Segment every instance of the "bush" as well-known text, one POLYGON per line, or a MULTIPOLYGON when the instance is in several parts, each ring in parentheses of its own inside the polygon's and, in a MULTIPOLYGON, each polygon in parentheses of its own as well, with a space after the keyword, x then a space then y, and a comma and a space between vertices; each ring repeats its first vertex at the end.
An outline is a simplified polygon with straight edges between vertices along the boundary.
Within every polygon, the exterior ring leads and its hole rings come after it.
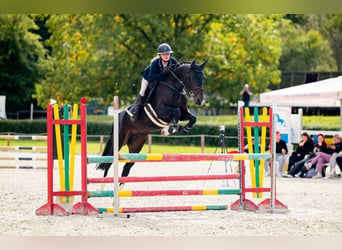
POLYGON ((46 134, 47 132, 47 125, 46 120, 0 120, 0 131, 1 133, 10 132, 14 133, 31 134, 46 134))
MULTIPOLYGON (((0 133, 6 133, 8 132, 22 134, 47 134, 47 127, 46 120, 0 120, 0 133)), ((186 137, 188 138, 175 138, 169 139, 174 135, 171 135, 167 137, 153 137, 153 143, 157 143, 175 145, 200 145, 200 138, 186 137)), ((98 122, 92 121, 87 123, 87 135, 109 135, 112 130, 112 122, 98 122)), ((219 136, 219 126, 199 125, 195 125, 188 134, 182 134, 178 133, 175 135, 206 135, 219 136)), ((229 136, 235 137, 238 135, 237 130, 237 126, 225 126, 225 136, 231 137, 229 136)), ((212 138, 207 137, 205 140, 205 146, 217 146, 218 142, 218 137, 212 138)), ((237 139, 226 138, 225 142, 226 142, 227 147, 237 147, 237 139)), ((161 132, 154 132, 153 134, 159 135, 161 132)), ((80 134, 79 127, 78 125, 78 134, 80 134)), ((93 138, 88 138, 89 141, 93 138)))

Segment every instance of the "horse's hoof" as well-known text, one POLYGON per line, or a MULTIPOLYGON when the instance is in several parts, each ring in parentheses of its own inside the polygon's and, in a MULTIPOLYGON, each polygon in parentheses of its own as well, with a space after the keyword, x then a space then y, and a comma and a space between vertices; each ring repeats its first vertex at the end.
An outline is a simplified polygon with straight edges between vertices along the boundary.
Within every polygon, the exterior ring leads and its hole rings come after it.
POLYGON ((170 134, 168 130, 168 128, 163 128, 161 131, 161 135, 164 136, 168 136, 170 134))
POLYGON ((181 131, 184 133, 188 133, 190 129, 191 128, 184 126, 186 127, 183 127, 181 131))
POLYGON ((169 134, 175 134, 173 133, 177 132, 176 127, 172 126, 170 126, 168 130, 169 134))

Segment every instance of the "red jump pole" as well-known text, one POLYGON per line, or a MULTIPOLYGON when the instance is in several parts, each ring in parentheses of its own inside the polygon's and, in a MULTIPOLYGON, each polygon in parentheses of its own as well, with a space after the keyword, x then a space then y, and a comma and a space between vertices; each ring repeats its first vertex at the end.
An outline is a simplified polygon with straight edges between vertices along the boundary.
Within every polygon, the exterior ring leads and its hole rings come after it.
POLYGON ((80 127, 81 133, 81 174, 82 178, 81 183, 82 193, 81 198, 81 202, 76 203, 73 207, 72 210, 72 214, 87 215, 95 215, 99 213, 98 209, 92 206, 92 205, 88 203, 87 199, 87 134, 86 111, 86 98, 81 98, 80 113, 81 111, 81 123, 80 127))
POLYGON ((47 171, 47 203, 41 207, 36 210, 35 214, 38 215, 69 215, 69 211, 68 211, 60 205, 58 204, 53 203, 53 118, 52 105, 48 103, 47 108, 47 145, 48 143, 47 152, 47 164, 48 162, 47 171))
POLYGON ((288 210, 288 207, 277 199, 276 194, 276 175, 275 162, 274 164, 275 158, 275 152, 276 148, 275 144, 275 133, 276 131, 274 130, 275 126, 274 115, 274 111, 272 107, 271 107, 269 112, 270 120, 270 133, 270 152, 272 155, 271 163, 270 165, 272 166, 271 173, 271 183, 270 198, 268 198, 258 204, 258 207, 266 211, 273 212, 279 212, 283 213, 283 212, 288 210))
MULTIPOLYGON (((121 183, 138 182, 155 182, 176 181, 185 181, 216 180, 238 179, 240 175, 238 174, 229 174, 225 175, 200 175, 178 176, 162 176, 140 177, 119 177, 119 182, 121 183)), ((111 177, 106 177, 102 178, 88 178, 88 183, 113 183, 113 178, 111 177)))

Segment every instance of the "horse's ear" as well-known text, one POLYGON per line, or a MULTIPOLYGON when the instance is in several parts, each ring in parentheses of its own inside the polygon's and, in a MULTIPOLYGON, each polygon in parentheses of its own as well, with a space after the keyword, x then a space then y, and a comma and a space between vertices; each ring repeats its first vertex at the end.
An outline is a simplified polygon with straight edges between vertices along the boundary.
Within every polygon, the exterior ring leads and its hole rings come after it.
POLYGON ((193 70, 196 69, 196 60, 193 60, 191 64, 191 67, 189 67, 193 70))
POLYGON ((200 65, 199 66, 200 70, 203 70, 204 66, 207 64, 208 60, 208 58, 205 62, 200 65))

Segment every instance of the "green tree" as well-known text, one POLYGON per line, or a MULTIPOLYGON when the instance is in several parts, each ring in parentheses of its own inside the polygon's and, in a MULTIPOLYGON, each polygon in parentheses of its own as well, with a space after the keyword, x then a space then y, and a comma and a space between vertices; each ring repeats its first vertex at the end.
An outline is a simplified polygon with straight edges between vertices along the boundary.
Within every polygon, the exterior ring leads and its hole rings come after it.
POLYGON ((241 98, 239 94, 245 83, 249 83, 251 90, 255 93, 259 93, 265 90, 270 83, 280 83, 280 72, 278 69, 278 65, 281 52, 280 48, 281 42, 279 27, 281 23, 281 16, 277 15, 225 15, 218 21, 212 23, 210 31, 205 38, 206 44, 206 54, 210 57, 209 64, 207 71, 208 75, 206 89, 210 106, 215 107, 222 107, 229 104, 229 102, 234 103, 241 98))
POLYGON ((106 24, 97 20, 103 17, 100 15, 52 15, 46 23, 51 34, 50 38, 46 41, 47 46, 51 47, 52 61, 51 67, 48 75, 42 82, 36 85, 36 97, 40 106, 45 106, 51 98, 56 100, 60 103, 77 103, 81 97, 101 97, 107 92, 114 92, 109 87, 113 87, 113 74, 112 67, 107 64, 109 58, 113 57, 114 52, 111 50, 113 46, 112 41, 109 36, 104 36, 101 31, 107 30, 97 25, 106 24))
POLYGON ((287 64, 287 59, 291 57, 291 68, 295 71, 342 71, 342 14, 299 14, 291 15, 289 14, 284 16, 294 24, 284 29, 284 42, 283 47, 285 50, 283 54, 284 59, 281 64, 281 68, 287 68, 283 63, 287 64), (298 68, 296 68, 296 60, 297 64, 298 68), (310 60, 309 65, 307 62, 310 60), (290 55, 286 53, 292 53, 290 55))
POLYGON ((0 92, 2 95, 6 95, 6 108, 7 112, 14 112, 21 109, 29 109, 29 104, 33 102, 32 95, 34 92, 34 84, 43 78, 47 68, 48 62, 46 51, 40 42, 40 37, 32 32, 38 28, 29 16, 16 14, 17 15, 0 15, 0 92))
POLYGON ((306 72, 319 71, 331 71, 336 70, 336 65, 334 60, 332 51, 330 48, 328 41, 323 38, 319 31, 310 29, 307 33, 304 29, 299 27, 290 25, 286 28, 285 33, 283 37, 282 50, 282 55, 280 61, 280 69, 283 71, 289 71, 287 72, 296 71, 306 72))
POLYGON ((323 22, 322 32, 326 38, 327 38, 330 43, 331 49, 333 50, 337 68, 338 72, 342 72, 342 14, 334 14, 336 15, 331 14, 333 15, 328 15, 326 19, 323 22))
POLYGON ((36 86, 36 97, 41 106, 45 106, 51 97, 59 102, 77 102, 81 96, 92 97, 102 97, 106 103, 111 102, 113 95, 119 95, 123 103, 132 102, 140 86, 141 72, 144 68, 156 54, 156 47, 163 42, 167 42, 171 44, 177 58, 182 61, 195 59, 204 60, 204 55, 198 52, 202 50, 204 42, 202 36, 208 31, 210 22, 218 17, 212 15, 173 15, 52 15, 47 22, 51 36, 46 44, 52 48, 53 65, 47 78, 36 86))

